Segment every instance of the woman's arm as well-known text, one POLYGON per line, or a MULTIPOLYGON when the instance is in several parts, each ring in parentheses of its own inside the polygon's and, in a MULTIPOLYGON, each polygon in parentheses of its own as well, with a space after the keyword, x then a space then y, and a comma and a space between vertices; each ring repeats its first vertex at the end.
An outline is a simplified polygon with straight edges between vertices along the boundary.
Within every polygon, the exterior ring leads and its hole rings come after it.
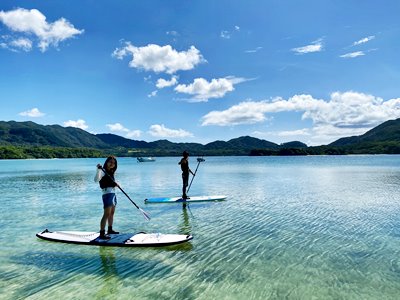
POLYGON ((98 163, 96 173, 94 178, 94 182, 96 182, 96 183, 100 181, 103 176, 105 175, 101 168, 101 165, 99 164, 98 163))

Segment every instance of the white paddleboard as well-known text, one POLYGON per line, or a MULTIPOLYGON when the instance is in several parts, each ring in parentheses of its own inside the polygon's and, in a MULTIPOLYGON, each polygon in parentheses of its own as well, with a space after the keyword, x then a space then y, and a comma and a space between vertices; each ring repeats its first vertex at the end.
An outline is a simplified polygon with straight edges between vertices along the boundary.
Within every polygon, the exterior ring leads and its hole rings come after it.
POLYGON ((133 247, 157 247, 173 245, 183 243, 190 240, 194 237, 190 235, 151 233, 146 233, 142 232, 134 234, 135 233, 130 233, 110 234, 111 238, 107 240, 99 239, 99 232, 68 231, 56 231, 52 232, 47 229, 36 234, 37 237, 45 240, 57 242, 79 244, 87 245, 108 246, 133 247))
POLYGON ((187 199, 182 199, 182 197, 160 197, 150 198, 144 199, 145 203, 175 203, 192 202, 196 202, 217 201, 222 201, 224 200, 228 197, 224 195, 213 195, 211 196, 194 196, 187 199))

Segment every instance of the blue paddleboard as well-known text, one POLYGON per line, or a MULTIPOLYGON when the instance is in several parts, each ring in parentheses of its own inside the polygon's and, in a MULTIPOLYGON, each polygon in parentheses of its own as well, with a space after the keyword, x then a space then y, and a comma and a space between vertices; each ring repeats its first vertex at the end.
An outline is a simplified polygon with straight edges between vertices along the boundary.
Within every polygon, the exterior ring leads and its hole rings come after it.
POLYGON ((186 199, 182 199, 182 197, 160 197, 150 198, 144 199, 145 203, 172 203, 193 202, 197 202, 218 201, 222 201, 224 200, 228 197, 224 195, 213 195, 209 196, 190 196, 190 198, 186 199))

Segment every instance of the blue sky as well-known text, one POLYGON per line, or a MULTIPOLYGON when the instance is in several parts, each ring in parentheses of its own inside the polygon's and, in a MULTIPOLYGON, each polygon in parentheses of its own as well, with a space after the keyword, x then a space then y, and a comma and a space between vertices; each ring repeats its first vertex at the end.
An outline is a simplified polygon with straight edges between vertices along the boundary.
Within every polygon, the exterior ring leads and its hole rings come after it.
POLYGON ((49 0, 35 1, 1 0, 0 5, 0 120, 33 121, 43 125, 54 124, 78 127, 92 133, 111 133, 137 140, 151 141, 165 139, 176 142, 194 142, 205 143, 248 135, 278 143, 298 140, 310 145, 328 144, 341 137, 359 135, 387 120, 400 118, 400 1, 314 0, 310 1, 246 0, 119 1, 87 0, 71 1, 49 0))

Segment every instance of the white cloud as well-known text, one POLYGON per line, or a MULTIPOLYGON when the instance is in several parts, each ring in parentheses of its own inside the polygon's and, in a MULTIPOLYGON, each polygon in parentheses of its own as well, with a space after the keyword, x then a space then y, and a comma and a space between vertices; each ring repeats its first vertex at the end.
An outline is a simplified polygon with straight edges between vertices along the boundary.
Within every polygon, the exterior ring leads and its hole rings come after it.
POLYGON ((172 129, 166 128, 163 124, 159 125, 160 124, 154 124, 156 125, 151 125, 149 132, 149 134, 155 137, 164 138, 180 138, 191 137, 194 135, 193 134, 189 132, 182 129, 172 129))
POLYGON ((271 101, 248 101, 240 103, 224 111, 214 111, 209 113, 203 117, 203 125, 217 125, 222 126, 255 123, 265 121, 265 113, 276 113, 286 111, 291 111, 304 112, 301 119, 311 119, 316 124, 330 124, 337 127, 356 127, 362 126, 367 127, 396 116, 400 116, 400 98, 384 101, 380 98, 365 94, 350 91, 344 93, 336 92, 331 94, 331 99, 327 101, 318 99, 314 99, 311 95, 296 95, 286 100, 280 98, 276 98, 271 101))
POLYGON ((221 30, 220 36, 221 38, 226 39, 230 39, 232 34, 228 31, 224 30, 222 32, 221 30))
POLYGON ((223 111, 212 111, 202 117, 202 126, 214 125, 219 126, 230 126, 244 124, 251 124, 263 122, 267 119, 267 114, 295 111, 296 112, 302 112, 302 119, 308 119, 312 120, 314 133, 320 140, 323 135, 331 137, 340 137, 362 133, 387 120, 400 117, 400 98, 392 99, 385 101, 381 98, 366 94, 349 91, 342 93, 338 92, 332 93, 329 100, 316 99, 309 95, 296 95, 286 100, 280 98, 276 98, 271 101, 246 101, 233 106, 223 111))
POLYGON ((325 125, 315 126, 311 129, 311 136, 306 143, 311 146, 321 145, 328 144, 340 138, 344 137, 362 135, 373 127, 349 128, 340 128, 333 126, 329 124, 323 124, 325 125))
POLYGON ((296 48, 293 48, 291 49, 292 51, 297 53, 298 54, 303 54, 322 51, 323 48, 322 39, 319 39, 319 40, 312 42, 312 44, 296 48))
POLYGON ((167 87, 173 86, 177 84, 178 82, 178 77, 173 75, 169 81, 162 78, 158 79, 156 85, 157 88, 161 89, 167 87))
POLYGON ((85 130, 89 127, 83 119, 80 119, 76 121, 70 120, 63 123, 64 127, 74 127, 79 128, 85 130))
POLYGON ((13 48, 21 49, 26 52, 27 52, 31 51, 32 47, 32 41, 26 38, 19 38, 17 39, 12 41, 8 44, 13 48))
POLYGON ((235 25, 232 31, 224 30, 223 29, 220 33, 220 37, 224 39, 230 39, 234 33, 234 32, 238 32, 240 31, 240 27, 237 25, 235 25))
POLYGON ((304 141, 307 145, 312 146, 316 146, 321 145, 328 144, 340 138, 344 137, 360 135, 364 134, 370 128, 337 128, 333 126, 327 125, 321 126, 315 126, 311 128, 289 131, 282 131, 272 132, 274 131, 264 132, 256 131, 252 133, 257 137, 275 141, 278 137, 280 143, 296 140, 304 141))
POLYGON ((127 138, 137 138, 141 136, 142 135, 142 131, 140 130, 132 130, 134 131, 129 131, 126 135, 127 138))
POLYGON ((149 98, 151 98, 156 96, 158 92, 157 90, 153 91, 151 93, 146 96, 149 98))
POLYGON ((307 128, 302 129, 289 131, 282 131, 275 133, 278 135, 276 136, 285 137, 302 136, 309 136, 310 134, 310 130, 307 128))
POLYGON ((245 53, 255 53, 262 49, 264 47, 256 47, 255 49, 247 50, 245 50, 245 53))
POLYGON ((106 125, 111 131, 116 132, 129 132, 130 130, 126 128, 121 124, 120 123, 117 123, 113 124, 106 124, 106 125))
POLYGON ((166 34, 169 35, 176 37, 180 35, 179 34, 177 31, 171 30, 173 31, 167 31, 166 34))
POLYGON ((38 108, 32 108, 32 109, 27 111, 21 112, 19 114, 20 116, 24 116, 36 118, 37 117, 41 117, 45 115, 44 113, 40 112, 38 108))
POLYGON ((354 58, 359 56, 363 56, 366 54, 362 51, 355 51, 357 52, 353 52, 342 55, 340 55, 340 57, 345 58, 354 58))
POLYGON ((304 128, 302 129, 287 131, 254 131, 252 134, 257 137, 269 140, 275 140, 278 138, 285 138, 280 141, 281 142, 286 142, 289 140, 303 140, 306 138, 312 137, 312 133, 313 133, 312 129, 308 128, 304 128))
POLYGON ((366 43, 370 41, 376 37, 374 36, 370 36, 366 37, 362 39, 360 39, 360 40, 353 43, 353 47, 354 46, 366 43))
POLYGON ((142 69, 146 71, 152 71, 157 73, 164 72, 168 74, 172 74, 182 70, 192 70, 196 65, 205 61, 199 50, 192 46, 186 51, 179 52, 171 47, 170 45, 162 46, 152 44, 142 47, 134 47, 131 43, 127 42, 125 46, 121 48, 117 48, 112 55, 118 59, 122 59, 126 56, 131 56, 132 60, 129 62, 129 66, 133 68, 142 69))
POLYGON ((256 102, 252 101, 246 101, 233 106, 226 110, 222 111, 212 111, 205 115, 202 119, 202 126, 212 125, 223 126, 230 126, 244 124, 252 124, 262 122, 266 120, 265 112, 264 106, 268 103, 265 101, 256 102))
POLYGON ((143 131, 137 130, 131 130, 125 127, 120 123, 115 123, 113 124, 106 124, 106 126, 110 131, 114 132, 121 133, 125 134, 125 137, 130 138, 136 138, 141 136, 142 132, 143 131))
POLYGON ((226 95, 225 94, 234 90, 234 85, 243 82, 247 81, 252 79, 239 78, 231 76, 223 78, 213 79, 209 82, 203 78, 198 78, 194 79, 193 83, 187 85, 183 84, 180 84, 173 89, 177 92, 188 94, 193 96, 192 100, 201 101, 206 101, 211 98, 220 98, 226 95))
MULTIPOLYGON (((0 11, 0 21, 6 25, 11 30, 18 33, 29 35, 34 35, 38 40, 38 46, 42 52, 46 51, 49 46, 57 47, 59 43, 67 39, 71 38, 84 32, 84 30, 77 30, 68 20, 61 18, 52 23, 48 23, 46 20, 46 16, 36 9, 26 10, 28 9, 19 8, 14 10, 5 12, 6 11, 0 11)), ((25 51, 27 43, 26 38, 25 39, 25 51)), ((16 39, 17 42, 20 39, 16 39)))

